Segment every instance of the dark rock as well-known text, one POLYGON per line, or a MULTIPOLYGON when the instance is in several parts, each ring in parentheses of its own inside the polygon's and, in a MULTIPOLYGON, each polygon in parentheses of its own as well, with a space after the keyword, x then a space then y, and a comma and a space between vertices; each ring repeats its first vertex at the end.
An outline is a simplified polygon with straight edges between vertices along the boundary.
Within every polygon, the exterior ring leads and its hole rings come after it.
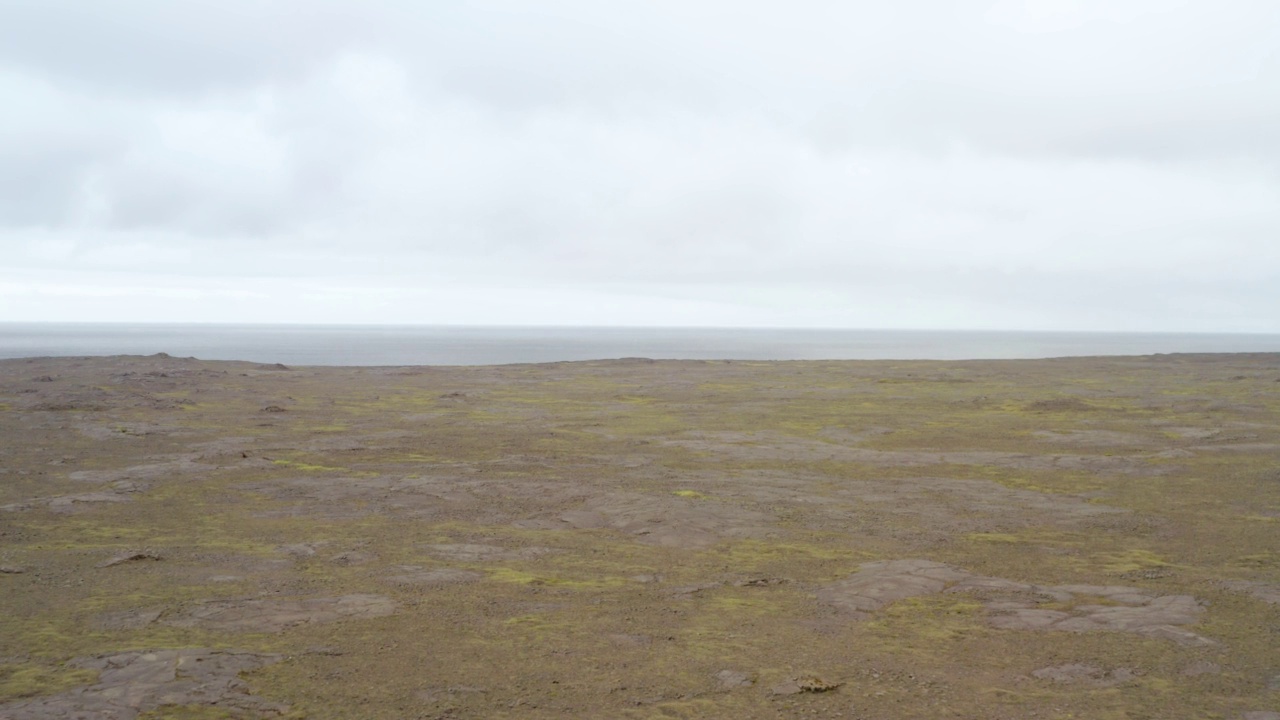
POLYGON ((130 551, 119 554, 111 558, 96 565, 97 568, 105 568, 135 561, 147 560, 158 561, 163 558, 157 553, 149 550, 142 550, 140 551, 130 551))

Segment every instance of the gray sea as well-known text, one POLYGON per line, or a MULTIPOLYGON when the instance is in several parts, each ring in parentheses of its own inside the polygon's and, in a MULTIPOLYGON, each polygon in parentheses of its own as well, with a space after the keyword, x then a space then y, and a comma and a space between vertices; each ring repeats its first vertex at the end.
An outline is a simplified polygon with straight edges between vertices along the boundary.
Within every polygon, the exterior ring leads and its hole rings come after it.
POLYGON ((803 329, 396 326, 0 323, 0 358, 55 356, 145 355, 164 352, 174 356, 307 365, 480 365, 642 357, 672 359, 809 360, 818 359, 997 359, 1171 353, 1280 352, 1280 334, 1212 334, 803 329))

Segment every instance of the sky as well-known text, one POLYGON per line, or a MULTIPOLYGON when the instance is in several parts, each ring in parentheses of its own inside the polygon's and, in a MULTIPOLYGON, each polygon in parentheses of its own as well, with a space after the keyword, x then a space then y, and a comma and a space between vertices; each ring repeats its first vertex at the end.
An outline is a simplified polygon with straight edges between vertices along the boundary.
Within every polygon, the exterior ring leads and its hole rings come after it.
POLYGON ((0 0, 0 321, 229 322, 1280 332, 1280 4, 1272 0, 977 0, 876 2, 721 0, 217 0, 0 0))

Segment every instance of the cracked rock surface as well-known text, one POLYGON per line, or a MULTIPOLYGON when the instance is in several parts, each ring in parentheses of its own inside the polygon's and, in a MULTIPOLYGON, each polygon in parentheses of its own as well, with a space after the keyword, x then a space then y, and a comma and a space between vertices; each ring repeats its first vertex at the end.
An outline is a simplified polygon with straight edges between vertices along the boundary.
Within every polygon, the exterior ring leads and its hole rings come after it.
POLYGON ((821 601, 862 618, 897 600, 943 592, 954 593, 965 592, 984 597, 990 625, 1008 630, 1104 631, 1127 632, 1168 639, 1184 645, 1210 645, 1214 642, 1183 627, 1197 622, 1204 611, 1202 603, 1190 595, 1155 596, 1128 586, 1063 585, 1044 586, 979 575, 941 563, 917 559, 870 562, 848 578, 820 589, 816 595, 821 601))
POLYGON ((203 706, 224 711, 231 716, 262 718, 282 716, 289 708, 251 695, 240 673, 278 662, 283 658, 278 655, 203 649, 183 649, 130 652, 77 659, 68 664, 74 667, 99 672, 97 683, 54 695, 0 705, 0 718, 7 720, 131 720, 140 714, 166 706, 203 706))

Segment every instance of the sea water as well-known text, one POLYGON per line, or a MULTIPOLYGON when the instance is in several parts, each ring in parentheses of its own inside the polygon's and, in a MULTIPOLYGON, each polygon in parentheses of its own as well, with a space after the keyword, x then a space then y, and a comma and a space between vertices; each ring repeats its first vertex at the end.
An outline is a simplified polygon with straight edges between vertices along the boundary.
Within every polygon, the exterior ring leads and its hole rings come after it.
POLYGON ((665 359, 813 360, 822 359, 996 359, 1181 353, 1280 352, 1280 334, 1209 334, 805 329, 394 326, 0 323, 0 358, 56 356, 144 355, 164 352, 174 356, 301 365, 476 365, 568 361, 634 357, 665 359))

